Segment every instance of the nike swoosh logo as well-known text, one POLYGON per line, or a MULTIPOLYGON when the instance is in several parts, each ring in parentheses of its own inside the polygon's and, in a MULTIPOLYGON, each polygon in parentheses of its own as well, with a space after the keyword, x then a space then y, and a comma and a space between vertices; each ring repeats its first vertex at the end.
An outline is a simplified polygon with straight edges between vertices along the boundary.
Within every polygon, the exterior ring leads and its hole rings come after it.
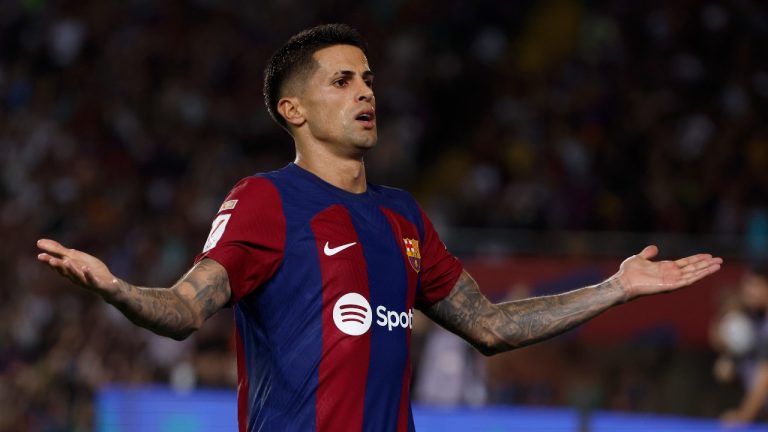
POLYGON ((326 256, 332 256, 356 244, 356 242, 354 242, 338 246, 333 248, 329 247, 329 242, 326 242, 325 246, 324 247, 324 252, 326 256))

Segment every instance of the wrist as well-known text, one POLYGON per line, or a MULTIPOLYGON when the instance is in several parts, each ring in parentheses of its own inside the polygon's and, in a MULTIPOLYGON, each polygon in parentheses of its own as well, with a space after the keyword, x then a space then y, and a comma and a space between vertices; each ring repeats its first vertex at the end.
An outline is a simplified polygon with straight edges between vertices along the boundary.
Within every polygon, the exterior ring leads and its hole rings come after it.
POLYGON ((618 303, 627 303, 634 298, 631 291, 629 282, 626 278, 623 271, 620 271, 614 275, 607 280, 608 285, 615 289, 619 298, 618 303))
POLYGON ((131 287, 131 285, 124 281, 116 277, 114 277, 110 283, 108 289, 104 289, 99 293, 103 300, 112 305, 116 305, 124 302, 131 287))

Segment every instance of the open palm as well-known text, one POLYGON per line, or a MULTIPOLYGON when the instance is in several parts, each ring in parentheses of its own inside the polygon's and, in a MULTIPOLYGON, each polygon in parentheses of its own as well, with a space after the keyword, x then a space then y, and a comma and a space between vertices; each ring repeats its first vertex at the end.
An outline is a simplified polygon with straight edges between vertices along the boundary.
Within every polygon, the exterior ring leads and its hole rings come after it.
POLYGON ((95 257, 77 250, 67 248, 54 240, 42 239, 37 242, 37 246, 44 252, 38 255, 38 260, 46 263, 60 274, 74 283, 103 296, 113 293, 117 288, 116 279, 102 261, 95 257))
POLYGON ((618 276, 626 288, 629 299, 652 294, 671 291, 691 284, 719 270, 723 261, 722 259, 708 254, 698 254, 672 261, 651 261, 658 253, 658 248, 654 246, 648 246, 639 253, 627 259, 621 264, 618 276))

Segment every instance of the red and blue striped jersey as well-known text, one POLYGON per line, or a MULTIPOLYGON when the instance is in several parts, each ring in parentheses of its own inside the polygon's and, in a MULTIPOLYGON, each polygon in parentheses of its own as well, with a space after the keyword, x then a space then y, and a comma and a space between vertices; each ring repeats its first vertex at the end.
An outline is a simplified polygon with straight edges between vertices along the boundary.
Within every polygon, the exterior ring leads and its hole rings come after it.
POLYGON ((410 402, 410 340, 414 308, 424 308, 447 296, 463 270, 460 262, 447 251, 427 217, 408 193, 397 189, 369 184, 365 193, 354 194, 335 187, 292 163, 283 169, 242 179, 229 193, 213 223, 211 233, 197 261, 207 257, 220 263, 228 272, 236 323, 238 375, 238 411, 240 431, 414 431, 410 402))

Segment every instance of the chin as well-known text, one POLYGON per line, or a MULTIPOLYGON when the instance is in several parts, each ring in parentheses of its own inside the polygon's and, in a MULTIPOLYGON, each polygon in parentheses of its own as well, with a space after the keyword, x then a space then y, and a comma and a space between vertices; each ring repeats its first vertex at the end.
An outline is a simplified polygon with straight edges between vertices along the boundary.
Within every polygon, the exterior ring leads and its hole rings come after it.
POLYGON ((356 143, 356 147, 360 148, 361 149, 370 149, 375 147, 377 143, 377 138, 375 135, 374 137, 366 139, 361 140, 356 143))

